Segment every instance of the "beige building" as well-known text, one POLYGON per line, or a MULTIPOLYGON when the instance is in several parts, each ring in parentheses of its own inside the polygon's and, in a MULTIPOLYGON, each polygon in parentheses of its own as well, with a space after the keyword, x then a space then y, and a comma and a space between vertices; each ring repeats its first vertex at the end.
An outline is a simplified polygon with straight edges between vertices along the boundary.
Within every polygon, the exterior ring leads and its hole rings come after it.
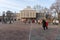
POLYGON ((28 7, 22 10, 21 9, 20 16, 21 19, 26 18, 26 19, 31 18, 36 18, 36 11, 30 7, 28 5, 28 7))
POLYGON ((16 20, 20 20, 21 19, 20 14, 21 13, 16 13, 16 20))

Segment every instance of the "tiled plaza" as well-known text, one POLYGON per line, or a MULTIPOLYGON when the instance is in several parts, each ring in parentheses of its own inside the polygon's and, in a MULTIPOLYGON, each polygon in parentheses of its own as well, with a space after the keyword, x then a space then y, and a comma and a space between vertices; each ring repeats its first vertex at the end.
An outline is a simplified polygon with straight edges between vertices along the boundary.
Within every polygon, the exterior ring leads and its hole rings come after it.
POLYGON ((34 23, 28 24, 29 23, 25 24, 19 21, 17 22, 12 23, 14 24, 4 24, 0 23, 0 40, 60 40, 60 25, 57 25, 49 24, 48 28, 49 26, 48 30, 46 30, 44 31, 42 27, 42 25, 36 24, 35 23, 33 24, 34 23))

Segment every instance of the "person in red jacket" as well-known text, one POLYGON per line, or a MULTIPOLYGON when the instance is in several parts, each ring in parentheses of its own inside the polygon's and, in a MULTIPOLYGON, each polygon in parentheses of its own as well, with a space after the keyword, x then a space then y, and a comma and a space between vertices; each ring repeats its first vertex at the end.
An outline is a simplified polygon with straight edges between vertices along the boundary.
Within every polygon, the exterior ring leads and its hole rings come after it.
POLYGON ((35 20, 33 18, 32 23, 35 23, 35 20))
POLYGON ((46 21, 46 29, 48 29, 48 21, 46 21))

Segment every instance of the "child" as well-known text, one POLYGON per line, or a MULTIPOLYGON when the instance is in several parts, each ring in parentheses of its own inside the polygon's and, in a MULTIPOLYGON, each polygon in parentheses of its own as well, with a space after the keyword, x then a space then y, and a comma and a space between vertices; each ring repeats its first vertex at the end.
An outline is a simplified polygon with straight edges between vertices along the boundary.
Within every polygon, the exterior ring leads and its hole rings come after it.
POLYGON ((48 21, 46 21, 46 29, 48 29, 48 21))

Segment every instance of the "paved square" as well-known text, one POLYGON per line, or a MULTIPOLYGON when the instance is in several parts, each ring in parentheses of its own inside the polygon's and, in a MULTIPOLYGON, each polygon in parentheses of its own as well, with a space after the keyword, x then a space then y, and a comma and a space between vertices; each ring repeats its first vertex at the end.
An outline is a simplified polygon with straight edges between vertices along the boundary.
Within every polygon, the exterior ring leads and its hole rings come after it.
POLYGON ((49 24, 48 28, 49 26, 48 30, 46 30, 44 31, 42 27, 42 25, 36 24, 35 23, 33 24, 34 23, 28 24, 29 23, 25 24, 19 21, 17 22, 16 22, 12 24, 4 24, 0 23, 0 40, 60 40, 60 25, 55 25, 49 24))

